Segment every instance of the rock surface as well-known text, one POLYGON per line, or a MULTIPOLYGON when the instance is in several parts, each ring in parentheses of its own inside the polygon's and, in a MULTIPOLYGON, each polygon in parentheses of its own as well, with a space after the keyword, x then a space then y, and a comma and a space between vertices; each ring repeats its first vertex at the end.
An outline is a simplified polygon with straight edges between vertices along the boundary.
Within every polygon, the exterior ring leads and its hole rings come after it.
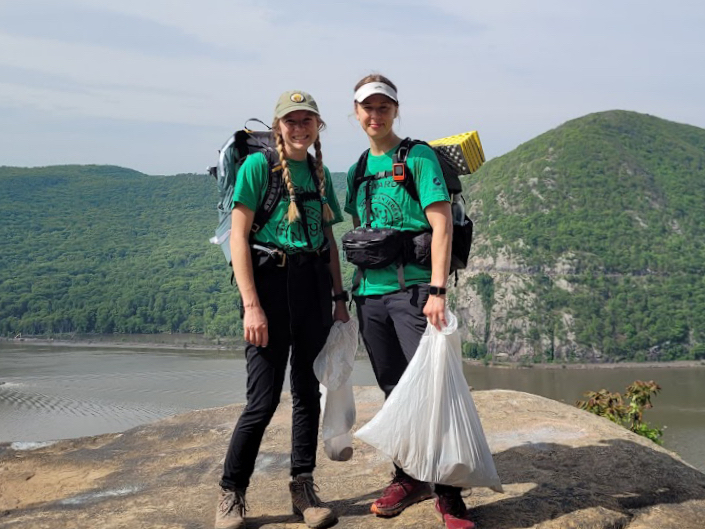
MULTIPOLYGON (((702 529, 705 525, 705 476, 671 453, 607 421, 567 405, 525 393, 497 390, 473 392, 505 491, 501 494, 478 488, 465 498, 479 529, 702 529)), ((17 451, 6 446, 0 449, 0 526, 4 529, 60 529, 77 528, 186 529, 207 528, 213 525, 218 480, 231 429, 242 405, 186 413, 125 432, 60 442, 33 450, 17 451)), ((341 516, 337 528, 441 528, 431 500, 411 507, 394 519, 381 519, 369 514, 369 506, 389 480, 390 462, 371 448, 356 440, 353 461, 332 463, 320 450, 316 478, 323 500, 331 502, 341 516)), ((287 487, 290 437, 290 398, 286 394, 264 440, 248 495, 248 528, 304 528, 300 520, 291 513, 287 487)), ((359 426, 367 422, 382 405, 382 393, 375 388, 356 388, 359 426)))

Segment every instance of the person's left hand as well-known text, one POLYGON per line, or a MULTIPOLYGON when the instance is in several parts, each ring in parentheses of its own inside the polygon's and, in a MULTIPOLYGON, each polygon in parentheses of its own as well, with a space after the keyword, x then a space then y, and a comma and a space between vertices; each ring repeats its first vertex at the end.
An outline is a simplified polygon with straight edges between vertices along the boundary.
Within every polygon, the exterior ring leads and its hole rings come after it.
POLYGON ((440 331, 448 325, 445 317, 445 306, 446 302, 445 295, 430 295, 424 307, 423 312, 431 324, 440 331))
POLYGON ((344 323, 350 320, 350 316, 347 309, 346 302, 344 301, 335 301, 335 306, 333 314, 333 321, 340 321, 344 323))

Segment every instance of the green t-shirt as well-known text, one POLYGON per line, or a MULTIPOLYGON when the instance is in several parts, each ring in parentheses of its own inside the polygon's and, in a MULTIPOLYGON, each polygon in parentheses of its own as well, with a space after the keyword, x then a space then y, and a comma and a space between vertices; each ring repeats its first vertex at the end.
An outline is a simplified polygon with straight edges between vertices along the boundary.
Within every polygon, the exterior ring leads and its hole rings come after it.
MULTIPOLYGON (((414 200, 402 186, 394 181, 392 176, 369 181, 371 197, 372 220, 371 228, 392 228, 404 231, 417 231, 428 230, 430 226, 424 212, 425 208, 431 204, 442 201, 450 202, 449 195, 438 160, 433 150, 424 145, 414 145, 407 156, 407 165, 413 175, 415 187, 418 191, 419 201, 414 200)), ((363 296, 386 294, 400 290, 396 264, 382 269, 369 269, 362 271, 360 285, 354 294, 363 296)), ((363 226, 367 224, 365 201, 367 183, 362 183, 353 198, 353 183, 357 162, 348 171, 345 211, 359 218, 363 226)), ((381 156, 369 155, 365 174, 369 175, 392 170, 392 158, 398 146, 381 156)), ((431 282, 431 269, 413 264, 406 264, 404 268, 404 278, 406 285, 411 285, 431 282)))
MULTIPOLYGON (((304 201, 309 235, 313 247, 308 248, 301 218, 292 223, 288 222, 287 215, 290 199, 286 191, 267 222, 253 237, 254 242, 271 247, 279 248, 290 254, 305 251, 313 251, 319 249, 324 242, 323 228, 343 221, 341 210, 334 191, 330 174, 328 168, 324 167, 326 178, 326 198, 334 214, 334 219, 326 224, 322 219, 322 203, 317 197, 304 201)), ((238 171, 235 183, 231 207, 239 203, 255 212, 265 201, 269 176, 269 170, 267 161, 263 153, 258 152, 248 156, 238 171)), ((288 160, 291 179, 296 193, 300 196, 304 193, 317 191, 315 182, 311 175, 307 161, 288 160)))

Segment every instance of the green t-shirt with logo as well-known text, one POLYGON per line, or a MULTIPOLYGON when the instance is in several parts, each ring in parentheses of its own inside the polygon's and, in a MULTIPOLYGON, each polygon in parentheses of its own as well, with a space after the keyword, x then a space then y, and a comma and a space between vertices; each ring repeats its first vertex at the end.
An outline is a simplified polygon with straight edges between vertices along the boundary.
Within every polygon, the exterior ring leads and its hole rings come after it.
MULTIPOLYGON (((425 208, 431 204, 442 201, 450 202, 449 195, 437 157, 430 147, 423 145, 414 145, 410 151, 406 163, 414 177, 414 184, 419 194, 419 201, 414 200, 401 184, 394 182, 392 175, 369 181, 370 188, 372 216, 371 228, 392 228, 404 231, 416 231, 429 230, 430 226, 424 212, 425 208)), ((363 296, 386 294, 400 290, 396 264, 385 268, 361 270, 361 282, 354 294, 363 296)), ((353 196, 353 183, 357 162, 348 170, 347 187, 347 195, 344 210, 360 219, 361 225, 366 226, 368 222, 365 203, 367 182, 363 182, 353 196)), ((393 156, 399 146, 380 156, 369 155, 365 174, 370 175, 392 170, 393 156)), ((431 269, 414 264, 406 264, 404 268, 404 279, 407 286, 417 284, 431 282, 431 269)))
MULTIPOLYGON (((322 220, 322 205, 319 199, 313 197, 304 201, 309 236, 311 240, 311 248, 308 247, 301 218, 290 224, 287 215, 290 199, 286 191, 267 222, 253 237, 254 242, 264 245, 281 249, 290 254, 305 251, 315 251, 323 245, 325 236, 323 232, 323 228, 343 221, 341 210, 334 191, 328 168, 324 167, 326 178, 326 198, 334 214, 334 219, 326 224, 322 220)), ((237 203, 242 204, 252 211, 257 211, 265 201, 269 177, 269 166, 263 153, 258 152, 247 157, 238 171, 235 183, 231 207, 234 208, 237 203)), ((293 185, 298 196, 317 191, 315 182, 312 177, 307 161, 287 160, 293 185)))

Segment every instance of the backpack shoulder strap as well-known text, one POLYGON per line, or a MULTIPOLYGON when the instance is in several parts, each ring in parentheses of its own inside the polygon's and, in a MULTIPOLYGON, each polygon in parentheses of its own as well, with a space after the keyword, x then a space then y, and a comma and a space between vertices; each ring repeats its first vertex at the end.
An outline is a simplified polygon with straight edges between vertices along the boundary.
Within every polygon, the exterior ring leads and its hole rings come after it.
POLYGON ((320 184, 321 184, 316 168, 315 162, 315 158, 309 153, 307 153, 307 162, 310 174, 312 179, 314 183, 316 197, 320 200, 322 199, 320 192, 320 184))
POLYGON ((252 234, 257 233, 267 222, 270 218, 275 208, 281 199, 284 185, 282 175, 282 168, 277 151, 272 149, 263 149, 262 152, 267 160, 269 171, 269 175, 267 187, 264 200, 261 206, 255 213, 251 231, 252 234))
POLYGON ((365 176, 369 154, 369 148, 363 152, 358 160, 353 178, 353 197, 356 195, 357 191, 360 186, 365 180, 365 176))
POLYGON ((415 185, 412 172, 408 166, 407 159, 410 151, 415 145, 422 144, 427 145, 427 143, 420 140, 416 140, 406 137, 402 141, 393 158, 393 163, 403 163, 406 177, 401 184, 415 201, 419 202, 420 200, 418 192, 415 185))

